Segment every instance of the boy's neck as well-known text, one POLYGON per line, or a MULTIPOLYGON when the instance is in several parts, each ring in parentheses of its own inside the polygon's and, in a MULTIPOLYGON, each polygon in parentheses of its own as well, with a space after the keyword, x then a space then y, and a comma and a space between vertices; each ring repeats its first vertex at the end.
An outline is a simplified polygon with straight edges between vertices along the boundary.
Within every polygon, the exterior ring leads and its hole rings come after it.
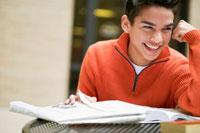
POLYGON ((130 45, 128 45, 128 51, 127 51, 129 59, 135 64, 139 66, 148 66, 152 61, 147 60, 142 57, 142 55, 140 55, 138 51, 137 51, 130 45))

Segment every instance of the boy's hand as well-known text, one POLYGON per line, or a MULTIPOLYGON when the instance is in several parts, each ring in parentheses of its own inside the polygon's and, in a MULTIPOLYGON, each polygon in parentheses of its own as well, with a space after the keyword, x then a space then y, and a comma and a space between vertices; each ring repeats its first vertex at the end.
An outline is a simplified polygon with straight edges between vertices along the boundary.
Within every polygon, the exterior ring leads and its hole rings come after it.
POLYGON ((80 99, 80 97, 76 95, 70 95, 68 99, 63 103, 66 104, 73 104, 71 105, 75 104, 76 101, 82 102, 80 99))
MULTIPOLYGON (((84 102, 80 99, 79 93, 75 94, 77 95, 70 95, 68 99, 63 103, 66 104, 73 104, 71 105, 75 104, 76 101, 78 101, 82 103, 84 102)), ((84 96, 88 101, 92 103, 97 102, 97 98, 96 97, 92 97, 85 95, 84 96)))
POLYGON ((177 26, 174 30, 172 36, 172 38, 180 42, 186 42, 184 38, 183 37, 186 33, 197 28, 194 27, 190 24, 183 20, 180 20, 177 26))

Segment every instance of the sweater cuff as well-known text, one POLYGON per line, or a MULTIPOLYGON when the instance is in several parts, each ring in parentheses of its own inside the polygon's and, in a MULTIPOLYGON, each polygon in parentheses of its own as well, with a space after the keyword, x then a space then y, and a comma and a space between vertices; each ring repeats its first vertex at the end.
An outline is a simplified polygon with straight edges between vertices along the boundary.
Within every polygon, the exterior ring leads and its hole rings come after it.
POLYGON ((200 30, 195 29, 195 30, 190 31, 185 34, 184 37, 184 39, 188 42, 186 43, 192 44, 197 41, 200 42, 200 30))

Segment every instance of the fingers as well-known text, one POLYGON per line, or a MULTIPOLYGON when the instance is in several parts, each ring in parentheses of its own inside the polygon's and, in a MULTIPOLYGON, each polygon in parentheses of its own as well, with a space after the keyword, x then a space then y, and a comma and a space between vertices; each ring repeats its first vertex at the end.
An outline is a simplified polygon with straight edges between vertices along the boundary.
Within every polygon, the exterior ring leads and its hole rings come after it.
MULTIPOLYGON (((73 104, 71 105, 75 104, 76 101, 78 101, 82 103, 81 98, 80 100, 79 94, 75 95, 70 95, 70 97, 63 103, 66 104, 73 104)), ((96 97, 92 97, 85 95, 84 96, 88 101, 92 103, 97 102, 97 98, 96 97)))
POLYGON ((70 97, 63 103, 66 104, 73 104, 71 105, 76 104, 74 103, 78 100, 78 96, 74 95, 70 95, 70 97))
POLYGON ((180 42, 184 42, 185 41, 183 37, 185 34, 183 28, 182 23, 185 23, 181 20, 178 24, 177 26, 174 30, 172 36, 172 38, 180 42))
POLYGON ((184 42, 186 42, 185 39, 184 39, 182 34, 178 32, 174 32, 174 35, 173 33, 172 38, 176 40, 181 43, 184 42))
POLYGON ((172 38, 180 42, 186 42, 185 38, 184 40, 184 35, 188 32, 195 29, 193 26, 183 20, 180 20, 177 26, 174 30, 172 36, 172 38))

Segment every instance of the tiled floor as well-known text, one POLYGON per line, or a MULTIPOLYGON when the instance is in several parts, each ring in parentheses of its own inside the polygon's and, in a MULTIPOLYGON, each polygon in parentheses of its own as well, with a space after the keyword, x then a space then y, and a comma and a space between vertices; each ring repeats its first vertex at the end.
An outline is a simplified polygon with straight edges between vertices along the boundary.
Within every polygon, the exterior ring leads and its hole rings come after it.
POLYGON ((0 107, 0 133, 21 133, 22 131, 23 126, 28 122, 36 118, 32 117, 16 113, 12 112, 9 112, 9 109, 5 107, 5 108, 0 107))

